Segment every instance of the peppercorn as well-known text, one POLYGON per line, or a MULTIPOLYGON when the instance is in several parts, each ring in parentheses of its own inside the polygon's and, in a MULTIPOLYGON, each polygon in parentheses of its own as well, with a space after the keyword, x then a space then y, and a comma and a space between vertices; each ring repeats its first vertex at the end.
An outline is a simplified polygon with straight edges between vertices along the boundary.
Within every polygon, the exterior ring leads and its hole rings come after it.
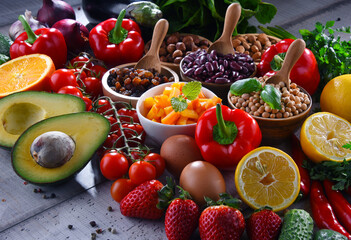
POLYGON ((68 229, 72 229, 73 227, 74 226, 70 224, 69 226, 68 224, 68 229))
POLYGON ((91 221, 89 224, 93 227, 97 226, 96 222, 95 221, 91 221))

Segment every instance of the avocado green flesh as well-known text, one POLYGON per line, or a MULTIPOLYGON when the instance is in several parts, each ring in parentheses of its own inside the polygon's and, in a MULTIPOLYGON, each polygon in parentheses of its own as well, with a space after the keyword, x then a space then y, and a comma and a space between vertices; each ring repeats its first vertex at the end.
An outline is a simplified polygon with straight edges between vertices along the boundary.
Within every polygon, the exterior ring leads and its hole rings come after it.
POLYGON ((82 112, 80 113, 73 113, 54 117, 46 119, 31 126, 23 133, 15 144, 12 151, 12 164, 15 171, 19 176, 28 181, 33 183, 40 184, 56 183, 66 179, 79 171, 86 165, 97 150, 105 140, 110 130, 110 124, 106 118, 96 113, 86 112, 82 112), (48 131, 60 131, 67 134, 73 139, 76 145, 76 148, 71 159, 62 166, 55 168, 46 168, 41 166, 35 162, 30 153, 30 147, 35 138, 48 131))
POLYGON ((66 94, 60 94, 44 92, 28 91, 26 92, 19 92, 0 99, 0 146, 8 147, 12 147, 20 135, 29 127, 35 123, 44 119, 55 116, 65 114, 85 111, 85 104, 83 100, 74 96, 66 94))

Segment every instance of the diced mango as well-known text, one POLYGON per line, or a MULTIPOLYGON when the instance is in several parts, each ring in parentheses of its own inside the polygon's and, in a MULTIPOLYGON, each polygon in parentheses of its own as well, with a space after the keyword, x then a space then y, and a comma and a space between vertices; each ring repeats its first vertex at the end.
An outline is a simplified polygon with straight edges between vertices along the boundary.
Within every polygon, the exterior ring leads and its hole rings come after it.
POLYGON ((158 108, 164 108, 170 105, 170 101, 166 95, 159 95, 154 97, 156 104, 158 108))
POLYGON ((161 123, 166 124, 175 125, 175 124, 179 118, 180 117, 180 113, 173 110, 173 111, 168 114, 163 118, 161 119, 161 123))
POLYGON ((193 119, 198 119, 198 115, 196 111, 187 109, 186 109, 180 113, 183 117, 185 117, 193 119))
POLYGON ((178 120, 176 124, 177 125, 186 125, 188 120, 188 118, 181 115, 178 120))
POLYGON ((172 106, 169 106, 164 108, 165 115, 168 115, 172 110, 173 112, 173 110, 172 106))
POLYGON ((144 107, 147 109, 151 109, 152 107, 155 103, 154 99, 153 97, 149 97, 145 99, 144 103, 144 107))

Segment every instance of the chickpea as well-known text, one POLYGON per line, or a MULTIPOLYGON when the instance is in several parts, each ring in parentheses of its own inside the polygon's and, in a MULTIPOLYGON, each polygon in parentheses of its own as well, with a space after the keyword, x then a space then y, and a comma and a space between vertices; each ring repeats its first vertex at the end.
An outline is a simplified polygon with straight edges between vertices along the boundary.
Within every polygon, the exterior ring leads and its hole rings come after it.
POLYGON ((241 104, 239 103, 237 103, 236 102, 235 107, 240 109, 241 108, 241 104))
POLYGON ((265 108, 264 106, 260 106, 258 110, 259 113, 262 114, 264 112, 265 108))
POLYGON ((291 108, 290 107, 286 107, 285 110, 286 112, 290 113, 291 112, 291 108))
POLYGON ((246 101, 242 103, 242 107, 247 107, 248 103, 246 101))
POLYGON ((307 110, 307 105, 308 104, 304 103, 302 105, 301 103, 301 108, 303 111, 307 110))
POLYGON ((279 112, 276 114, 276 118, 282 118, 283 116, 284 115, 280 112, 279 112))
POLYGON ((268 112, 264 112, 263 114, 262 112, 262 117, 267 118, 269 118, 270 114, 268 112))
POLYGON ((298 88, 297 87, 296 83, 292 83, 290 86, 290 88, 294 89, 298 88))
POLYGON ((244 93, 242 96, 243 99, 248 100, 250 97, 251 96, 247 93, 244 93))
POLYGON ((244 111, 245 111, 245 108, 243 107, 239 108, 244 111))
POLYGON ((254 102, 255 104, 259 102, 259 99, 255 97, 253 100, 253 104, 254 102))
POLYGON ((271 107, 267 106, 265 108, 265 112, 270 113, 272 111, 271 107))
POLYGON ((249 107, 252 108, 250 107, 254 106, 254 104, 251 100, 248 105, 248 107, 249 107))
POLYGON ((293 113, 294 115, 298 115, 299 113, 298 109, 297 111, 296 109, 293 113))
POLYGON ((284 118, 287 118, 291 115, 287 112, 285 112, 283 115, 284 118))
POLYGON ((257 111, 259 109, 255 106, 252 106, 251 109, 251 111, 257 111))
POLYGON ((310 104, 310 100, 306 97, 305 99, 304 97, 304 103, 309 104, 310 104))
POLYGON ((249 113, 251 110, 251 108, 250 107, 246 107, 245 110, 245 111, 249 113))
POLYGON ((255 105, 258 109, 261 105, 260 103, 255 103, 255 105))
POLYGON ((231 98, 231 102, 233 103, 234 106, 237 102, 238 98, 234 96, 232 96, 231 98))
POLYGON ((270 118, 275 118, 275 114, 273 112, 271 115, 270 113, 270 118))
POLYGON ((260 116, 261 114, 257 111, 255 111, 254 114, 254 116, 260 116))
POLYGON ((294 105, 294 102, 293 101, 290 101, 285 105, 290 108, 294 105))

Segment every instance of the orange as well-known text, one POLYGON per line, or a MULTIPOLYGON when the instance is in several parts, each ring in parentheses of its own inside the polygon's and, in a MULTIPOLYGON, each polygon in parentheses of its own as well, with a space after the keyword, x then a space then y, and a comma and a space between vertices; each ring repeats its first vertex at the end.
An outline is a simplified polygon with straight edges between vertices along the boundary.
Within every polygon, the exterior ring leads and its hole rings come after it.
POLYGON ((341 117, 346 119, 347 121, 351 122, 351 93, 350 95, 351 87, 351 74, 346 74, 337 77, 329 81, 323 89, 320 99, 320 106, 323 112, 330 112, 335 114, 341 117))
POLYGON ((41 91, 46 89, 48 80, 52 74, 55 70, 54 64, 52 60, 49 56, 42 54, 33 54, 29 55, 25 55, 11 60, 1 65, 0 66, 0 98, 1 98, 15 92, 33 90, 41 91))
POLYGON ((346 120, 334 114, 326 112, 319 112, 308 117, 303 124, 301 129, 300 140, 302 148, 307 157, 314 162, 318 163, 324 161, 336 161, 351 160, 351 150, 342 147, 351 141, 351 124, 346 120))
POLYGON ((235 184, 237 192, 243 201, 249 206, 254 209, 258 209, 265 206, 271 207, 275 211, 283 210, 292 204, 298 196, 300 189, 300 176, 298 168, 293 159, 286 153, 276 148, 270 147, 260 147, 250 152, 243 157, 236 168, 235 175, 235 184))

